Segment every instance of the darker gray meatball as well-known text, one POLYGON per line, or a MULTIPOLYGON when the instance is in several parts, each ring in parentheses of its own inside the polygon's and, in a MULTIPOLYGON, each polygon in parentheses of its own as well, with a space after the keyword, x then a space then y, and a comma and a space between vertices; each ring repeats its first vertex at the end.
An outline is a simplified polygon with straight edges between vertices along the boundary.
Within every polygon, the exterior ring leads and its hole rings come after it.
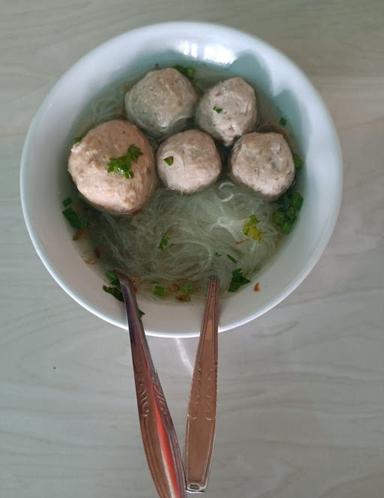
POLYGON ((182 130, 187 126, 188 122, 193 116, 195 105, 197 101, 197 95, 190 81, 178 71, 172 68, 166 68, 164 69, 150 71, 128 91, 125 97, 125 105, 128 118, 137 124, 154 137, 163 137, 182 130))

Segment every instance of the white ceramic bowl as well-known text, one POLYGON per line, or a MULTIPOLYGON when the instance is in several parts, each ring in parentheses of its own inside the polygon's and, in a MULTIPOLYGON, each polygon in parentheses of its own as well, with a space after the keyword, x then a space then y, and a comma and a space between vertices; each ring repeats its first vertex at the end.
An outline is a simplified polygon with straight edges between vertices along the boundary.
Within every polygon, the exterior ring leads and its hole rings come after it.
MULTIPOLYGON (((72 233, 61 213, 61 202, 70 187, 65 165, 75 126, 80 114, 94 97, 112 83, 134 74, 143 73, 159 62, 163 65, 196 61, 225 67, 250 81, 274 102, 288 120, 305 161, 305 168, 300 181, 304 199, 304 204, 297 224, 276 255, 257 276, 263 291, 255 293, 251 285, 223 300, 221 308, 220 331, 230 330, 254 319, 272 308, 290 294, 310 272, 322 253, 333 231, 340 205, 342 186, 342 159, 336 131, 325 105, 305 75, 284 55, 266 43, 254 37, 226 27, 210 24, 175 22, 148 26, 125 33, 103 44, 82 58, 62 76, 49 93, 32 121, 24 146, 21 163, 21 197, 24 216, 33 245, 47 269, 63 289, 82 306, 106 321, 127 329, 122 305, 102 291, 103 275, 97 267, 85 264, 79 251, 78 244, 72 240, 72 233)), ((139 298, 139 305, 145 312, 144 323, 148 334, 160 336, 183 337, 198 335, 202 314, 203 304, 160 303, 139 298)))

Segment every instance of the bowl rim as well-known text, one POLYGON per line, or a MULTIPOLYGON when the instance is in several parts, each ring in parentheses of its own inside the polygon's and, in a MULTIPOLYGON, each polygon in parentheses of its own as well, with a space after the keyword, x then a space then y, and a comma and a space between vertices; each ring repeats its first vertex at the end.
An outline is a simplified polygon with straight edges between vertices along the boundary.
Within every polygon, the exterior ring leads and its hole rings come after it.
MULTIPOLYGON (((335 228, 342 201, 343 175, 343 167, 342 152, 336 128, 329 110, 319 93, 312 83, 310 79, 284 52, 252 34, 218 23, 187 21, 175 21, 150 24, 123 32, 105 41, 86 53, 67 69, 50 88, 34 115, 27 132, 21 154, 19 183, 22 212, 29 236, 35 250, 43 264, 52 277, 67 294, 85 309, 106 322, 126 330, 127 326, 124 319, 120 320, 115 319, 103 313, 96 307, 86 301, 61 279, 43 245, 37 236, 29 214, 29 202, 27 193, 26 176, 29 151, 35 130, 50 100, 52 95, 69 73, 100 49, 115 43, 129 33, 139 35, 149 30, 160 28, 170 30, 177 28, 184 27, 189 30, 195 30, 202 28, 215 30, 219 29, 235 37, 246 37, 275 52, 285 59, 310 86, 321 107, 328 122, 329 129, 333 138, 335 151, 335 163, 337 167, 337 177, 338 183, 335 198, 335 207, 326 227, 322 232, 317 245, 301 269, 291 281, 283 288, 262 308, 254 313, 250 313, 242 319, 231 322, 224 326, 219 326, 219 332, 226 332, 242 326, 265 314, 284 300, 304 281, 319 260, 327 245, 335 228)), ((191 332, 169 333, 146 329, 146 335, 164 338, 190 338, 199 336, 201 332, 191 332)))

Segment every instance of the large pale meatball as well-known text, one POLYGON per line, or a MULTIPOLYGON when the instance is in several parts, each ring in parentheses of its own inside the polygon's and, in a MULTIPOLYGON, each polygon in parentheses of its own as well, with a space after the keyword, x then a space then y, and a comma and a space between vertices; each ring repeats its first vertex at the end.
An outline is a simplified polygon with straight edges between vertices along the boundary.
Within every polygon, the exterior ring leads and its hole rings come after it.
POLYGON ((104 123, 89 131, 81 141, 73 146, 69 157, 68 170, 79 191, 87 201, 96 207, 114 214, 130 214, 140 209, 147 201, 151 195, 156 184, 156 173, 154 157, 151 145, 143 134, 135 125, 123 120, 113 120, 104 123), (113 171, 108 171, 113 164, 113 171), (111 162, 111 158, 116 160, 111 162))
POLYGON ((249 187, 259 194, 260 197, 268 201, 274 201, 287 190, 293 182, 295 174, 294 163, 291 151, 288 144, 283 136, 278 133, 258 133, 254 132, 245 135, 238 140, 233 148, 230 159, 230 175, 235 182, 249 187))
POLYGON ((245 133, 250 131, 255 127, 257 116, 257 105, 255 92, 253 88, 242 79, 238 77, 234 77, 218 83, 207 91, 202 98, 197 106, 196 119, 198 126, 215 138, 228 146, 233 144, 234 140, 245 133))
POLYGON ((166 69, 155 70, 148 73, 128 91, 125 97, 125 105, 128 118, 155 137, 163 137, 182 130, 187 126, 188 122, 193 116, 195 105, 197 101, 197 95, 190 81, 178 71, 172 68, 164 68, 166 69))
POLYGON ((170 189, 189 194, 203 189, 214 183, 219 175, 221 170, 221 160, 214 142, 210 136, 203 132, 198 130, 189 130, 179 133, 169 138, 160 145, 157 155, 157 166, 159 175, 166 186, 170 189))

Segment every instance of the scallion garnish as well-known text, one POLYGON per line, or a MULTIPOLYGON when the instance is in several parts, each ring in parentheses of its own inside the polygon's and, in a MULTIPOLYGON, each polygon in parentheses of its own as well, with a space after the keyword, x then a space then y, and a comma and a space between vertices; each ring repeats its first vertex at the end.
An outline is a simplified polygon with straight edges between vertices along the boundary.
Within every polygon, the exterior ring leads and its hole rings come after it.
POLYGON ((229 254, 227 254, 227 258, 234 263, 237 263, 237 261, 234 257, 229 254))
POLYGON ((296 209, 298 212, 301 208, 303 203, 303 198, 301 194, 297 191, 293 191, 290 197, 290 205, 296 209))
POLYGON ((293 152, 293 157, 294 165, 296 170, 300 170, 302 167, 304 163, 302 159, 298 154, 294 153, 293 152))
POLYGON ((119 279, 117 275, 114 271, 106 271, 105 275, 111 285, 120 287, 120 284, 119 279))
POLYGON ((104 291, 110 294, 120 301, 123 302, 124 300, 122 292, 120 288, 115 286, 108 286, 104 285, 103 288, 104 291))
MULTIPOLYGON (((107 278, 111 285, 109 286, 104 285, 103 288, 104 291, 110 294, 118 300, 124 303, 124 299, 122 291, 120 286, 120 282, 118 277, 116 273, 113 271, 107 271, 105 274, 107 278)), ((137 307, 138 313, 140 318, 145 315, 145 313, 137 307)))
POLYGON ((236 292, 240 287, 249 283, 251 281, 244 276, 241 268, 238 268, 232 272, 232 277, 229 288, 228 289, 229 292, 236 292))
POLYGON ((191 283, 187 282, 180 287, 179 291, 184 294, 191 294, 193 290, 193 285, 191 283))
POLYGON ((86 220, 85 220, 70 206, 65 208, 62 212, 62 213, 67 220, 70 224, 73 229, 79 230, 87 228, 88 224, 86 220))
POLYGON ((166 288, 157 284, 153 287, 152 291, 155 296, 160 297, 165 297, 168 293, 166 288))
POLYGON ((303 203, 303 198, 301 194, 297 191, 289 191, 281 197, 277 202, 278 208, 272 215, 272 222, 282 233, 287 234, 291 231, 293 227, 303 203))
POLYGON ((137 161, 142 154, 142 152, 138 146, 134 145, 130 145, 126 154, 123 156, 116 158, 111 158, 108 163, 108 173, 117 173, 121 175, 125 176, 125 178, 133 178, 134 174, 132 168, 132 164, 137 161))
POLYGON ((139 316, 140 318, 146 314, 139 308, 137 308, 138 310, 139 316))
POLYGON ((170 235, 167 233, 165 233, 162 237, 159 243, 158 247, 160 250, 164 250, 168 245, 170 239, 170 235))
POLYGON ((177 64, 173 67, 185 76, 190 79, 193 79, 195 75, 196 71, 196 69, 192 67, 189 67, 177 64))
POLYGON ((191 300, 191 295, 193 292, 194 288, 192 283, 188 282, 182 285, 178 290, 177 294, 175 295, 176 299, 182 302, 187 302, 191 300))
POLYGON ((119 279, 117 275, 114 271, 106 271, 105 275, 110 284, 110 286, 103 285, 103 289, 104 291, 112 295, 117 299, 120 301, 124 301, 122 292, 120 287, 120 283, 119 279))
POLYGON ((65 199, 62 202, 63 207, 67 207, 72 203, 72 199, 69 197, 65 199))

